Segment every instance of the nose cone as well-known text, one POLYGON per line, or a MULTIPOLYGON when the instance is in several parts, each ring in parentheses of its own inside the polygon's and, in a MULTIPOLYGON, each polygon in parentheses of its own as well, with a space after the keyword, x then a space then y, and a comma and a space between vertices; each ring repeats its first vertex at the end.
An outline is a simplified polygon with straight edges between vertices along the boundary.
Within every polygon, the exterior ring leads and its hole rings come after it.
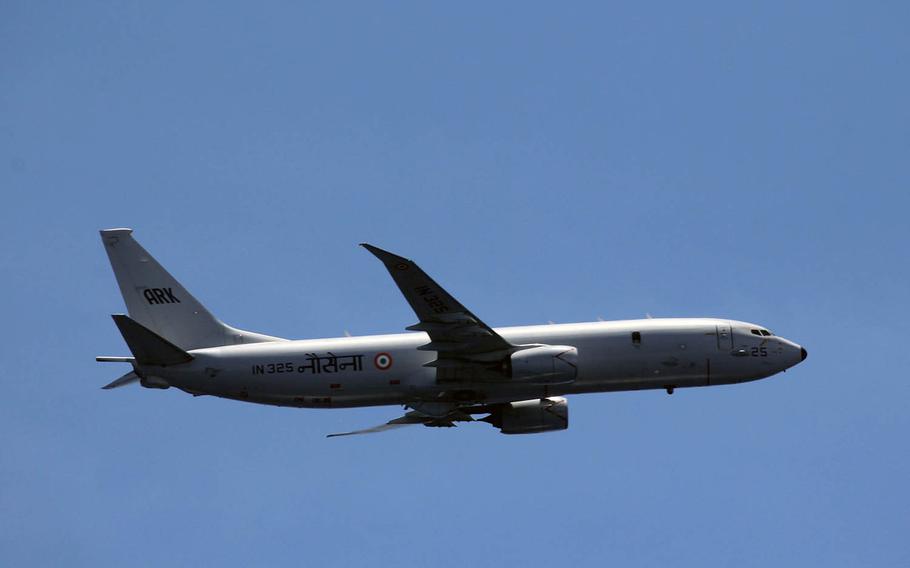
POLYGON ((803 347, 801 347, 801 361, 804 361, 807 357, 807 350, 803 347))

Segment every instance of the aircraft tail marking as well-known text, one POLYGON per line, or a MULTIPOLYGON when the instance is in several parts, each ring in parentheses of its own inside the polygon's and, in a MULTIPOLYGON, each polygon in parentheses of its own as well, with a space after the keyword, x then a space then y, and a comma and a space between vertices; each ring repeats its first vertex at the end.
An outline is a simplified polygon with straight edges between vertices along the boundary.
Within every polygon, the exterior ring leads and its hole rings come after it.
POLYGON ((150 255, 132 236, 132 229, 119 228, 99 231, 131 319, 144 327, 185 350, 248 343, 256 343, 283 339, 237 329, 223 323, 216 318, 150 255))

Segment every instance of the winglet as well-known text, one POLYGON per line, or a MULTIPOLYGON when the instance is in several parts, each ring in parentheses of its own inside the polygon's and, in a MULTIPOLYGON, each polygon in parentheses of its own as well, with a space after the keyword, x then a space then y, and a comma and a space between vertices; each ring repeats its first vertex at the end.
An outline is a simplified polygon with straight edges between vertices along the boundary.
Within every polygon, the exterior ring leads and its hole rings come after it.
POLYGON ((126 315, 120 314, 113 314, 113 319, 138 364, 162 366, 174 365, 188 362, 194 359, 191 355, 143 326, 126 315))
POLYGON ((380 260, 388 267, 392 266, 401 269, 406 269, 404 267, 409 267, 414 264, 411 260, 400 256, 375 246, 368 243, 361 243, 359 244, 370 252, 380 260))

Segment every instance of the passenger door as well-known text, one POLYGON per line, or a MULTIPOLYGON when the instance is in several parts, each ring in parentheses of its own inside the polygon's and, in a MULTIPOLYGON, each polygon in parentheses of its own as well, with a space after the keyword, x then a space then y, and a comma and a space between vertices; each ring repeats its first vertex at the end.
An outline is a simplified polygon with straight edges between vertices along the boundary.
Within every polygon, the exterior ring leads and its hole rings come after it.
POLYGON ((716 326, 717 340, 717 344, 718 350, 722 351, 731 352, 733 348, 733 340, 732 329, 729 322, 724 322, 716 326))

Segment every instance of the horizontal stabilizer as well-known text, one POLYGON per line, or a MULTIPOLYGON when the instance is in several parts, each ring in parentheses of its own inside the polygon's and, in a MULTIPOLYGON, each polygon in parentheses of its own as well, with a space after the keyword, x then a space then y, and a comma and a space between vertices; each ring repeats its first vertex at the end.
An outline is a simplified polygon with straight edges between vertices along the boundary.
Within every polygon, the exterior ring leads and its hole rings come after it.
POLYGON ((112 382, 101 388, 107 390, 122 387, 133 383, 139 380, 141 378, 133 371, 131 371, 112 382))
POLYGON ((113 318, 136 361, 140 365, 149 365, 162 366, 175 365, 191 361, 193 356, 136 322, 128 316, 121 314, 114 314, 113 318))

